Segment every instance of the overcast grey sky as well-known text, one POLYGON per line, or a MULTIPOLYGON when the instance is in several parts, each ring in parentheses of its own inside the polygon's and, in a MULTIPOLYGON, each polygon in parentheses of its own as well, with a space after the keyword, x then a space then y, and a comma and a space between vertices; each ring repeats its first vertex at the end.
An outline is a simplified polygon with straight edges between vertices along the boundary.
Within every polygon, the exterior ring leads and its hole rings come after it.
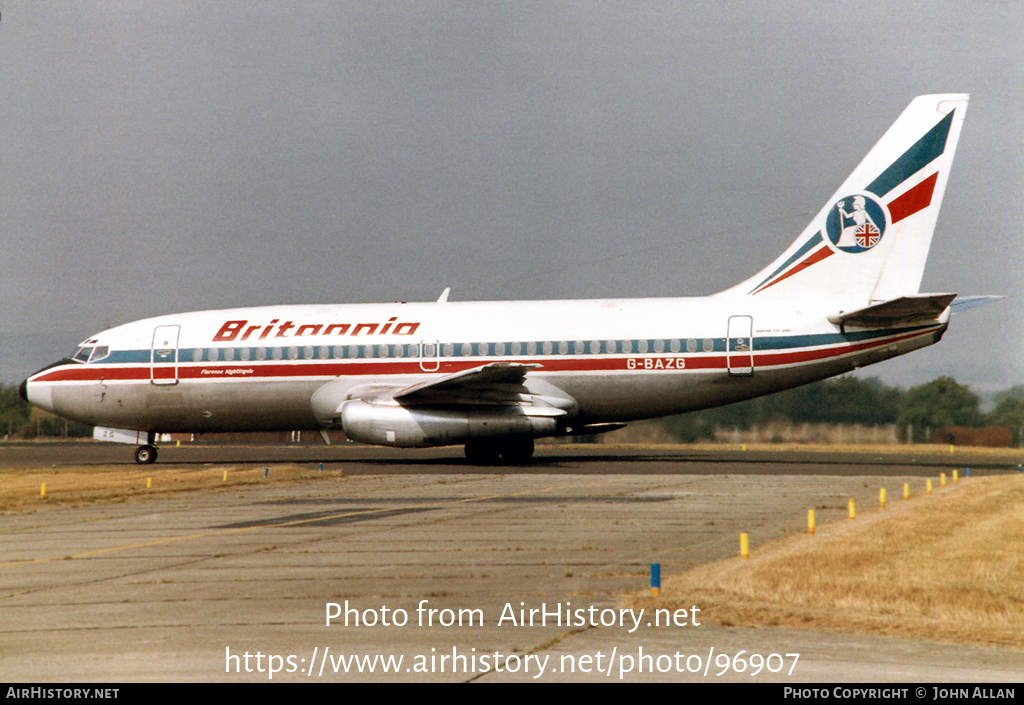
POLYGON ((922 290, 1008 294, 1008 300, 957 316, 941 344, 864 371, 904 388, 946 374, 984 391, 1023 383, 1020 274, 1024 220, 1024 5, 1017 2, 528 2, 321 2, 0 0, 0 302, 0 381, 16 382, 101 328, 173 311, 281 303, 432 300, 448 285, 455 300, 702 295, 726 288, 759 270, 787 246, 916 94, 966 91, 972 97, 922 290))

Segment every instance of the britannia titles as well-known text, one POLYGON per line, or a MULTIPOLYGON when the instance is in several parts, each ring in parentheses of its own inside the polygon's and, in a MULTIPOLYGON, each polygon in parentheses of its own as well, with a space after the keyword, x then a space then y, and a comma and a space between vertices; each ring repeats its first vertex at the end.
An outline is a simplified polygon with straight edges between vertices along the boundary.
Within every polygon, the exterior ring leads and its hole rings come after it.
POLYGON ((386 323, 308 323, 297 325, 291 320, 282 322, 275 318, 268 323, 250 324, 249 320, 227 320, 212 338, 214 342, 246 341, 255 335, 254 340, 259 340, 298 337, 329 336, 394 335, 413 336, 421 324, 417 322, 398 322, 396 317, 391 317, 386 323))

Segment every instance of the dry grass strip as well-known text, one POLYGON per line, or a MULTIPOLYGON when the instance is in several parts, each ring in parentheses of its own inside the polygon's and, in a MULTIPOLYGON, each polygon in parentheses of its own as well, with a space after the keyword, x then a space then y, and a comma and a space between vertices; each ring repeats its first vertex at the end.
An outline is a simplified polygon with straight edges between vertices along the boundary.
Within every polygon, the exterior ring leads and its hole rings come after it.
POLYGON ((49 470, 3 470, 0 474, 0 511, 25 511, 102 502, 113 503, 155 496, 165 496, 169 493, 220 489, 238 486, 319 479, 326 475, 311 468, 290 464, 260 465, 213 465, 194 468, 141 468, 118 466, 99 466, 65 467, 49 470), (46 483, 46 498, 40 498, 41 483, 46 483), (147 490, 147 478, 152 478, 152 487, 147 490), (270 465, 269 477, 264 477, 264 470, 270 465), (222 479, 226 470, 228 474, 227 482, 222 479))
POLYGON ((637 606, 672 609, 699 606, 704 620, 726 626, 781 626, 879 634, 1024 649, 1024 475, 964 479, 941 490, 906 501, 893 497, 888 509, 858 513, 858 518, 818 527, 816 537, 802 534, 753 549, 750 560, 735 558, 701 566, 665 581, 661 597, 636 597, 630 601, 637 606))

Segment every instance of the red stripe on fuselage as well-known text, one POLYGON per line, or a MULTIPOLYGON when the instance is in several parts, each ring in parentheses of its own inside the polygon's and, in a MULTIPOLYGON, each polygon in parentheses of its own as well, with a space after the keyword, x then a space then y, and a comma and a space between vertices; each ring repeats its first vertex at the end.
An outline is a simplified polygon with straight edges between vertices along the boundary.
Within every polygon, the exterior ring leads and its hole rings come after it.
MULTIPOLYGON (((317 377, 324 378, 396 375, 441 375, 475 368, 493 362, 504 362, 540 364, 543 372, 639 372, 662 371, 661 367, 645 368, 643 360, 685 360, 682 368, 664 366, 665 371, 727 369, 726 354, 696 354, 684 355, 667 353, 593 358, 545 358, 507 359, 481 358, 452 361, 441 360, 440 370, 431 372, 424 371, 417 360, 311 362, 214 365, 178 365, 178 380, 288 379, 299 377, 317 377), (629 368, 629 360, 635 361, 635 367, 629 368)), ((934 332, 932 328, 860 343, 772 352, 754 351, 754 367, 761 369, 778 366, 826 360, 897 343, 934 332)), ((115 366, 107 367, 76 365, 48 370, 31 382, 73 382, 150 381, 151 366, 115 366)))

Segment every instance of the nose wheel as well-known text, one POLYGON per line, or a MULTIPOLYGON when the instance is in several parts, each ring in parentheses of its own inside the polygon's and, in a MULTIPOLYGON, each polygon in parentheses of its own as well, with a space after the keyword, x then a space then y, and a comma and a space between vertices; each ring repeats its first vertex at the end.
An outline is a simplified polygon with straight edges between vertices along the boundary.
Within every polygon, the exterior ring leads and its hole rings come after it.
POLYGON ((157 458, 157 448, 152 445, 142 445, 137 448, 135 452, 135 459, 138 464, 154 464, 157 458))

